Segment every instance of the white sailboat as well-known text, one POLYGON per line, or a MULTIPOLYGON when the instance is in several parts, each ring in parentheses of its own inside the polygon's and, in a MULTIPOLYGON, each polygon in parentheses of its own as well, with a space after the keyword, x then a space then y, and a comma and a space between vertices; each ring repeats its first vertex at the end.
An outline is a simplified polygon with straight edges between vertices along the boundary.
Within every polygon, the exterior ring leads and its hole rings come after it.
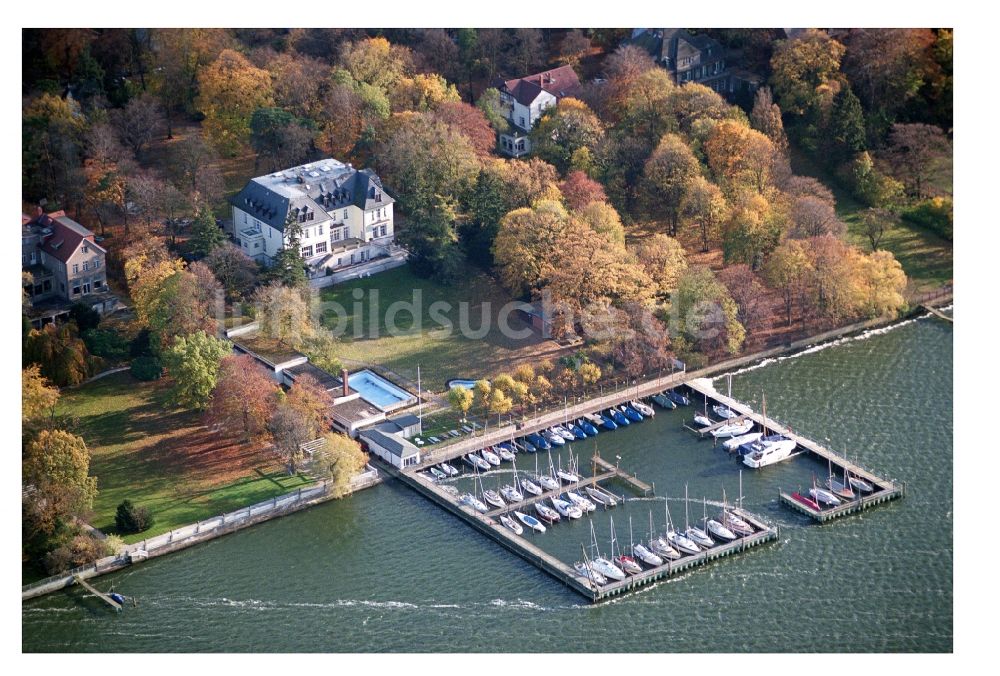
POLYGON ((703 497, 703 521, 705 524, 705 529, 713 536, 719 539, 730 541, 735 540, 737 536, 735 533, 718 521, 707 517, 707 502, 703 497))
POLYGON ((483 448, 480 452, 482 456, 490 465, 495 466, 500 466, 501 460, 499 456, 490 450, 483 448))
POLYGON ((701 529, 690 525, 689 522, 689 508, 688 487, 685 483, 685 536, 700 546, 706 548, 711 548, 715 544, 711 537, 701 529))
POLYGON ((487 505, 470 493, 466 493, 461 496, 460 501, 461 504, 468 506, 481 513, 485 513, 489 511, 487 505))
POLYGON ((728 439, 723 443, 723 447, 728 451, 732 452, 736 450, 741 446, 745 444, 749 444, 760 439, 762 436, 762 432, 755 432, 746 434, 728 439))
POLYGON ((563 500, 557 497, 552 497, 550 500, 553 506, 560 515, 572 519, 580 519, 584 514, 580 508, 565 500, 563 500))
POLYGON ((523 527, 515 521, 509 517, 505 515, 500 515, 500 520, 503 525, 513 532, 518 535, 523 535, 523 527))
POLYGON ((754 422, 748 418, 738 422, 728 423, 710 431, 711 435, 716 438, 723 438, 736 437, 747 433, 754 427, 754 422))
POLYGON ((592 486, 585 487, 585 491, 592 499, 606 508, 617 506, 617 501, 616 497, 596 486, 592 486))
POLYGON ((459 470, 447 462, 444 462, 439 465, 440 468, 447 476, 452 477, 459 475, 459 470))
POLYGON ((632 554, 644 563, 653 567, 659 566, 663 564, 663 559, 644 545, 641 541, 637 543, 633 542, 632 531, 632 519, 630 515, 629 519, 630 531, 630 542, 632 554))
POLYGON ((669 512, 668 499, 665 494, 665 508, 667 523, 667 530, 665 535, 669 544, 684 554, 696 554, 701 551, 700 547, 694 542, 684 535, 674 529, 671 517, 669 512))
POLYGON ((653 525, 653 519, 651 509, 649 512, 649 548, 656 554, 665 559, 677 559, 681 557, 681 553, 669 544, 663 537, 656 534, 653 525))
POLYGON ((639 400, 633 400, 628 404, 644 416, 650 417, 655 416, 655 410, 650 406, 639 400))
POLYGON ((583 511, 588 512, 593 512, 596 510, 596 506, 593 502, 573 491, 567 491, 565 494, 569 501, 571 502, 583 511))
POLYGON ((526 526, 539 533, 546 533, 546 528, 539 520, 532 516, 518 511, 514 512, 515 517, 519 520, 526 526))
POLYGON ((837 506, 842 504, 842 500, 828 490, 818 487, 814 477, 813 482, 813 487, 809 489, 810 496, 818 503, 830 506, 837 506))
POLYGON ((642 568, 635 560, 632 556, 619 554, 618 552, 613 523, 613 517, 611 517, 610 525, 611 531, 611 549, 614 562, 623 570, 627 573, 634 575, 642 572, 642 568))
POLYGON ((575 569, 581 576, 590 581, 595 585, 603 585, 607 583, 607 578, 599 572, 594 569, 592 565, 588 566, 585 562, 577 562, 573 564, 575 569))
POLYGON ((592 552, 596 555, 591 558, 591 564, 594 570, 608 578, 619 581, 625 579, 625 573, 613 563, 601 555, 599 551, 592 520, 590 524, 592 539, 592 552))

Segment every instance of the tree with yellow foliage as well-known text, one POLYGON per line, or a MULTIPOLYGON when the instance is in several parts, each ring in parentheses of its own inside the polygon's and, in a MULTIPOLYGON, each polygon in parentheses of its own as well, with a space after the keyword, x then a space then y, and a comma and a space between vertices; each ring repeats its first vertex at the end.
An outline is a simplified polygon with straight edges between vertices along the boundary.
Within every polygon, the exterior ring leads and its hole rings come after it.
POLYGON ((241 54, 229 49, 224 49, 213 63, 198 72, 199 94, 195 105, 205 116, 203 127, 208 137, 219 151, 232 156, 248 144, 251 132, 250 121, 256 109, 274 106, 271 76, 267 70, 257 68, 241 54))

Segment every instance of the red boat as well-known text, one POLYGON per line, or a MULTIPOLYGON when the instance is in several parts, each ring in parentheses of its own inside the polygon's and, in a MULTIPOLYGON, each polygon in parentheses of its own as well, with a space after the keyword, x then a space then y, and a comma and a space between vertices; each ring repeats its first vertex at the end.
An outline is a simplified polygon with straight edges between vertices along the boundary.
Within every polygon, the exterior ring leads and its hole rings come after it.
POLYGON ((804 505, 814 510, 819 511, 822 509, 816 501, 797 492, 793 492, 791 495, 792 498, 804 505))
POLYGON ((634 558, 626 555, 614 557, 615 563, 627 573, 634 575, 638 574, 642 572, 642 568, 634 558))

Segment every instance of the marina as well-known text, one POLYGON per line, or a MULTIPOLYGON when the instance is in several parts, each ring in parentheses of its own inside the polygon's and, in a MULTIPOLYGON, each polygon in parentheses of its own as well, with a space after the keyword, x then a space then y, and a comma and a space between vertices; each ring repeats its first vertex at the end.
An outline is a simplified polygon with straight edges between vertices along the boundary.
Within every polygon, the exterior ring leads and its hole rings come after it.
MULTIPOLYGON (((703 495, 708 497, 708 516, 717 515, 721 493, 780 529, 780 538, 750 552, 680 571, 645 585, 594 606, 589 599, 398 480, 215 541, 110 574, 100 588, 119 587, 141 596, 139 608, 119 615, 102 610, 89 594, 57 593, 23 603, 24 650, 89 652, 121 644, 118 632, 125 621, 134 635, 125 650, 162 653, 180 649, 244 651, 279 640, 283 650, 446 651, 487 652, 503 642, 529 652, 561 652, 569 639, 585 651, 644 652, 669 640, 693 651, 941 651, 952 647, 951 326, 935 319, 917 322, 742 372, 743 365, 731 367, 734 398, 751 404, 765 390, 768 416, 791 422, 797 434, 856 455, 879 476, 906 478, 907 496, 853 518, 837 519, 824 526, 778 501, 778 492, 807 494, 812 474, 827 475, 827 461, 806 453, 756 472, 743 471, 743 491, 737 490, 738 466, 720 444, 702 441, 682 427, 700 401, 596 438, 602 457, 656 488, 654 495, 641 495, 615 478, 601 483, 628 501, 578 520, 564 520, 538 535, 525 527, 523 539, 566 564, 582 561, 581 544, 589 543, 592 522, 605 556, 610 516, 627 549, 629 516, 643 542, 650 509, 661 532, 665 499, 681 530, 684 526, 684 488, 689 484, 691 517, 701 519, 703 495), (811 632, 788 631, 789 607, 824 608, 811 632), (705 630, 722 612, 731 627, 754 627, 719 644, 718 633, 705 630), (503 584, 484 584, 484 571, 503 584), (834 564, 836 575, 816 575, 834 564), (839 381, 853 383, 848 397, 839 381), (428 635, 452 637, 429 642, 428 635)), ((584 474, 590 475, 594 438, 572 444, 584 474)), ((487 489, 512 480, 509 462, 483 476, 487 489)), ((472 469, 436 486, 469 490, 472 469)), ((518 474, 535 463, 531 454, 517 454, 518 474)), ((725 377, 713 383, 725 393, 725 377)))

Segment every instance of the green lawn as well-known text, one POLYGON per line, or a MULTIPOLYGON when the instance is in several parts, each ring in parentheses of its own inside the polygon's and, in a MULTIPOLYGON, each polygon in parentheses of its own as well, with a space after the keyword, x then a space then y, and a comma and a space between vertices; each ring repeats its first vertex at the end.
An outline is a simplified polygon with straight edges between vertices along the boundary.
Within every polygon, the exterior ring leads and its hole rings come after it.
MULTIPOLYGON (((886 232, 879 246, 892 252, 902 266, 909 279, 909 292, 928 291, 939 287, 953 278, 953 244, 930 231, 902 222, 886 232)), ((796 148, 791 147, 791 160, 793 171, 797 174, 816 178, 833 191, 837 204, 837 213, 848 226, 848 240, 866 251, 870 250, 870 242, 863 232, 859 214, 865 207, 835 181, 832 175, 796 148)))
POLYGON ((205 427, 197 413, 173 408, 167 404, 168 387, 165 382, 141 383, 124 371, 75 389, 64 390, 56 412, 70 420, 73 430, 84 438, 92 454, 90 471, 98 480, 98 492, 91 523, 102 530, 113 530, 116 506, 125 498, 150 508, 156 520, 155 527, 143 533, 126 537, 126 541, 135 541, 291 491, 311 481, 302 475, 288 476, 275 461, 259 448, 237 443, 205 427))
MULTIPOLYGON (((507 337, 499 329, 497 320, 502 306, 511 300, 486 274, 475 272, 463 283, 450 287, 415 276, 407 265, 366 278, 323 289, 322 300, 338 302, 345 312, 341 316, 325 311, 323 323, 340 337, 338 355, 349 369, 375 363, 415 383, 419 364, 423 388, 442 392, 447 380, 454 378, 475 378, 497 374, 523 359, 540 358, 557 349, 554 343, 544 341, 534 332, 527 338, 507 337), (460 327, 464 325, 476 330, 481 328, 486 316, 490 329, 480 338, 463 336, 460 327), (397 332, 390 334, 388 329, 394 306, 397 332), (443 318, 453 323, 452 331, 442 330, 443 318)), ((526 327, 512 312, 506 321, 512 328, 520 330, 526 327)))

